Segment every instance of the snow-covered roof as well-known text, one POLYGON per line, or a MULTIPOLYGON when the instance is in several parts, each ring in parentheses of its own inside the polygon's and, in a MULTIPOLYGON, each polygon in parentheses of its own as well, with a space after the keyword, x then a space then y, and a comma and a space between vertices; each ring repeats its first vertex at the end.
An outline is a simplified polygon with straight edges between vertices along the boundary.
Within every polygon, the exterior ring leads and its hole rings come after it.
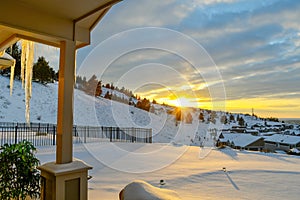
POLYGON ((274 142, 279 143, 292 144, 296 144, 300 143, 300 136, 283 135, 281 134, 275 134, 271 136, 266 136, 265 139, 266 142, 274 142))
POLYGON ((8 54, 4 52, 2 52, 4 53, 0 52, 0 69, 3 69, 13 66, 14 62, 15 59, 8 54))
POLYGON ((276 132, 260 132, 260 135, 263 136, 270 136, 278 133, 276 132))
POLYGON ((299 154, 300 152, 297 148, 293 148, 289 151, 299 154))
POLYGON ((260 131, 251 129, 246 129, 246 132, 249 133, 258 133, 260 131))
POLYGON ((263 137, 255 136, 254 136, 250 134, 237 134, 233 133, 235 134, 223 134, 224 138, 223 140, 230 141, 228 142, 234 143, 235 146, 244 147, 245 147, 258 140, 262 138, 263 137))

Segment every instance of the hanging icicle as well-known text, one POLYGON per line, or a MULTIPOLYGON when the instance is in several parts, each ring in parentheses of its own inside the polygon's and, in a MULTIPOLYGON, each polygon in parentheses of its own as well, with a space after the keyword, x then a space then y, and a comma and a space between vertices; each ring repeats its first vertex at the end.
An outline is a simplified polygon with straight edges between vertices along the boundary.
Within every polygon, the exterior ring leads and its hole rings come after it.
POLYGON ((16 61, 14 59, 13 64, 10 69, 11 69, 10 76, 10 95, 12 95, 13 90, 14 78, 14 74, 16 61))
POLYGON ((32 75, 34 56, 34 43, 30 41, 22 40, 22 45, 21 64, 21 75, 22 85, 24 88, 24 82, 25 84, 25 115, 26 121, 29 125, 30 121, 30 103, 31 95, 32 87, 31 89, 32 83, 32 75))
POLYGON ((20 73, 22 85, 22 88, 24 88, 25 73, 26 63, 26 58, 28 45, 28 41, 24 40, 22 40, 21 43, 21 69, 20 73))

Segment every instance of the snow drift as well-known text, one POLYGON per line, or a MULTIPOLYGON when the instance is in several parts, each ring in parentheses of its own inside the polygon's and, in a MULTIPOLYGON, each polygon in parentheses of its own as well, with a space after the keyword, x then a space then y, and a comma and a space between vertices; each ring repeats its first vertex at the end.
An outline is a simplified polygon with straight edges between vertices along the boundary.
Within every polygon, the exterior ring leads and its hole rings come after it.
POLYGON ((144 181, 139 180, 135 180, 129 184, 120 192, 119 197, 120 200, 179 200, 181 199, 175 191, 155 187, 144 181))

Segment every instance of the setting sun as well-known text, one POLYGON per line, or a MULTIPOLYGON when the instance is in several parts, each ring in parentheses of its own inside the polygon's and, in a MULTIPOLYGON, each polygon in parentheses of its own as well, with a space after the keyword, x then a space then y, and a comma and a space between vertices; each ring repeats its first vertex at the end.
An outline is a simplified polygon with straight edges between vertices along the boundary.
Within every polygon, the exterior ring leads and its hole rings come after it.
POLYGON ((197 102, 196 100, 184 97, 179 97, 181 98, 176 98, 178 99, 174 100, 174 104, 178 107, 198 107, 197 102))

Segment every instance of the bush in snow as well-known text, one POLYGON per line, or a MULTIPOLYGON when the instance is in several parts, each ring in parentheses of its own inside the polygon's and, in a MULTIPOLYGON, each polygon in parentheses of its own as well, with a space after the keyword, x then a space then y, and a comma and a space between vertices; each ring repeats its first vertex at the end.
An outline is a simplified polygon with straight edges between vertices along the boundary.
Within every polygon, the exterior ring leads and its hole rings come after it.
POLYGON ((40 176, 39 172, 36 167, 39 165, 39 161, 33 153, 37 149, 29 142, 25 140, 19 143, 10 145, 5 143, 0 149, 0 180, 1 178, 0 187, 0 198, 3 200, 16 199, 20 199, 24 200, 28 196, 32 198, 39 197, 40 191, 40 176))

